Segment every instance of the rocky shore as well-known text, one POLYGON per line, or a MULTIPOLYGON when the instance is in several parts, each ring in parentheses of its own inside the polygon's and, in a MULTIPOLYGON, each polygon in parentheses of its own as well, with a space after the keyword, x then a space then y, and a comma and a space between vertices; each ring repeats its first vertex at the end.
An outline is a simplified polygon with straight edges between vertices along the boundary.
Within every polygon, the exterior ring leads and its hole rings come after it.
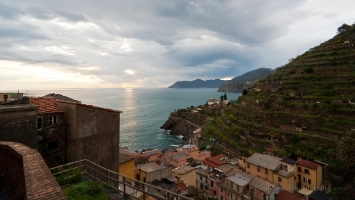
POLYGON ((170 115, 169 119, 159 128, 166 130, 170 130, 170 134, 173 135, 179 136, 180 135, 184 137, 182 139, 185 141, 189 141, 192 136, 193 132, 197 129, 200 128, 199 126, 187 120, 176 117, 171 117, 170 115))

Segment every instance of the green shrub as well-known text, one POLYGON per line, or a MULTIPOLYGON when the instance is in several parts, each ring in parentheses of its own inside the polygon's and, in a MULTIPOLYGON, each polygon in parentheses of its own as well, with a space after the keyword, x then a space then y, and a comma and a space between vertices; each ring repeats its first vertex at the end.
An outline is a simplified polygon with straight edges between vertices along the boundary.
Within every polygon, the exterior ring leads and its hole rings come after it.
POLYGON ((64 189, 64 193, 66 196, 68 200, 108 200, 108 196, 105 194, 102 186, 100 183, 96 182, 89 180, 91 181, 83 182, 78 184, 74 184, 69 187, 64 189))
POLYGON ((70 184, 78 183, 83 180, 82 179, 83 176, 81 171, 77 169, 75 170, 69 171, 62 174, 57 177, 56 176, 56 181, 57 181, 59 185, 63 185, 70 184))

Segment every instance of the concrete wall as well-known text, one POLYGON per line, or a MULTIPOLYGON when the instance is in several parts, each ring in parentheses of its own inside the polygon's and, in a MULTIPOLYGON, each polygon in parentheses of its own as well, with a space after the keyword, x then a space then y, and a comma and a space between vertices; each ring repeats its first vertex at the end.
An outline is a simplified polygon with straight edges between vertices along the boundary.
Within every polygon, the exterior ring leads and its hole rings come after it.
POLYGON ((32 148, 36 148, 38 140, 36 122, 37 124, 37 107, 29 104, 21 104, 17 105, 0 105, 0 141, 12 141, 21 143, 26 145, 32 148))
POLYGON ((67 162, 70 162, 83 159, 87 159, 104 167, 117 172, 118 166, 119 144, 120 122, 120 112, 88 105, 62 101, 58 101, 59 106, 65 110, 65 116, 67 123, 67 162))
POLYGON ((147 180, 145 181, 150 182, 151 182, 156 179, 161 180, 163 178, 165 178, 172 175, 172 168, 168 167, 170 168, 164 168, 160 170, 158 170, 151 172, 147 173, 147 180))

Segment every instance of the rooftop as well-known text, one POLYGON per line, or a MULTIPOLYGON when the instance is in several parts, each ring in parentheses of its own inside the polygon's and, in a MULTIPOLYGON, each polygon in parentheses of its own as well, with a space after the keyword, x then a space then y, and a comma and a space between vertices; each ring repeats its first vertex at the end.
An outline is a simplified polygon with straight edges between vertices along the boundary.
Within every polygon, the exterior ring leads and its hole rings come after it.
POLYGON ((250 182, 254 177, 254 176, 247 174, 241 171, 239 172, 238 172, 234 175, 228 178, 227 179, 231 181, 240 186, 245 186, 249 184, 250 182))
POLYGON ((271 194, 274 189, 276 185, 275 185, 272 183, 258 177, 254 177, 250 183, 248 184, 251 186, 267 194, 271 194))
POLYGON ((330 195, 323 191, 314 191, 313 193, 309 195, 309 199, 310 198, 314 200, 327 200, 331 198, 331 195, 330 195))
POLYGON ((303 198, 297 195, 284 190, 281 190, 278 195, 278 199, 281 200, 304 200, 303 198))
POLYGON ((38 114, 51 113, 55 113, 64 112, 63 109, 62 109, 59 107, 55 98, 30 98, 30 104, 37 106, 39 106, 38 113, 38 114))
POLYGON ((132 160, 136 158, 137 157, 132 155, 121 153, 119 153, 119 164, 124 163, 128 161, 132 160))
POLYGON ((151 172, 158 170, 160 170, 166 168, 165 166, 159 165, 155 163, 147 163, 143 164, 137 165, 137 169, 139 169, 143 171, 148 173, 151 172))
POLYGON ((32 104, 17 104, 13 105, 0 105, 0 112, 8 112, 24 110, 37 110, 38 108, 38 106, 30 105, 32 104))
POLYGON ((226 164, 226 162, 220 159, 225 158, 226 158, 228 157, 222 154, 221 154, 219 155, 218 155, 214 157, 208 157, 204 160, 202 162, 207 165, 213 168, 215 168, 219 166, 219 165, 226 164))
POLYGON ((294 165, 298 162, 290 158, 284 158, 280 161, 286 163, 293 165, 294 165))
POLYGON ((177 161, 182 159, 185 158, 189 157, 189 155, 182 151, 177 151, 179 152, 172 152, 168 154, 168 158, 169 157, 174 160, 177 161))
POLYGON ((185 174, 193 170, 194 170, 196 169, 192 167, 187 165, 183 165, 183 166, 173 169, 173 173, 181 175, 181 174, 185 174))
POLYGON ((71 104, 73 104, 86 107, 91 108, 98 109, 110 112, 121 113, 122 113, 122 111, 116 110, 105 108, 100 107, 86 104, 80 103, 69 101, 57 100, 58 103, 71 104))
POLYGON ((252 156, 246 159, 246 162, 259 166, 272 170, 274 170, 279 166, 281 162, 280 161, 281 159, 276 157, 270 156, 265 155, 257 153, 254 153, 252 156))
POLYGON ((305 160, 301 158, 298 158, 297 163, 297 165, 303 166, 314 170, 316 170, 321 166, 316 163, 311 161, 305 160))
POLYGON ((67 101, 79 103, 81 103, 81 101, 76 100, 66 96, 60 94, 50 93, 44 96, 45 97, 52 97, 58 100, 67 101))

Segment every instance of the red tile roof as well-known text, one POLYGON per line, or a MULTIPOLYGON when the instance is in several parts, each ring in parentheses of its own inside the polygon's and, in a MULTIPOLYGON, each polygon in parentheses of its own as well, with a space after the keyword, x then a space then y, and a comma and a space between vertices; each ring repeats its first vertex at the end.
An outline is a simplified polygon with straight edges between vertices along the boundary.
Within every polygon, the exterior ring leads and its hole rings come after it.
POLYGON ((287 191, 281 190, 278 195, 278 199, 281 200, 304 200, 303 198, 287 191))
POLYGON ((179 182, 181 183, 178 183, 176 187, 178 188, 176 189, 178 189, 182 192, 187 190, 187 189, 184 183, 183 182, 179 182))
POLYGON ((275 149, 271 147, 268 147, 264 150, 271 152, 275 152, 275 149))
POLYGON ((298 158, 297 163, 297 165, 299 165, 315 170, 316 170, 321 166, 316 163, 311 161, 305 160, 301 158, 298 158))
POLYGON ((39 106, 38 113, 39 114, 49 113, 53 113, 64 112, 58 105, 56 100, 54 99, 56 98, 30 98, 30 104, 37 106, 39 106))
POLYGON ((220 159, 222 158, 226 158, 228 157, 222 154, 219 155, 218 155, 214 157, 208 157, 204 160, 202 162, 211 167, 214 168, 218 167, 219 165, 226 164, 226 162, 220 159))

